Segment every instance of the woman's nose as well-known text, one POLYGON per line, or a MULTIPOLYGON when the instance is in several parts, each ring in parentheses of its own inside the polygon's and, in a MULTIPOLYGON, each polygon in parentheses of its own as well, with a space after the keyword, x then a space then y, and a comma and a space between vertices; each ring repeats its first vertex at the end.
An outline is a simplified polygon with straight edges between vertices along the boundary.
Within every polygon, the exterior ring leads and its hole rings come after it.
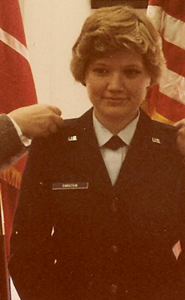
POLYGON ((108 89, 111 91, 123 91, 124 89, 124 85, 123 76, 122 78, 121 74, 117 73, 112 74, 109 78, 108 87, 108 89))

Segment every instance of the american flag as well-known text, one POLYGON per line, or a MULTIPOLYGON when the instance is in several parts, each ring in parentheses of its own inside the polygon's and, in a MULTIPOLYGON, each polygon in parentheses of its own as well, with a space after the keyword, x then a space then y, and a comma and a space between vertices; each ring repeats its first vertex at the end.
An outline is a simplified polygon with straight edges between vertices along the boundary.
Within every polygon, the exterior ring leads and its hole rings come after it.
POLYGON ((147 11, 147 15, 151 18, 154 24, 160 33, 162 38, 164 55, 166 59, 167 65, 166 69, 164 71, 159 87, 155 86, 151 91, 150 106, 150 114, 152 118, 167 123, 174 123, 185 117, 185 37, 185 0, 149 0, 147 11))

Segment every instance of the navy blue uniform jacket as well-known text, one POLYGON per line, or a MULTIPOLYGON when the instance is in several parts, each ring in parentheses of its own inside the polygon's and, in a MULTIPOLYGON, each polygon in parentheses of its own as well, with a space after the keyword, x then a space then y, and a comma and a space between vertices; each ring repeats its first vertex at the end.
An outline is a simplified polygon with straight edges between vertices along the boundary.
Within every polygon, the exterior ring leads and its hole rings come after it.
POLYGON ((184 168, 175 145, 175 128, 153 121, 142 110, 137 128, 115 186, 112 186, 97 143, 92 122, 92 110, 88 110, 82 117, 66 121, 60 132, 45 139, 39 139, 34 141, 31 148, 22 184, 19 202, 15 217, 11 245, 10 271, 19 294, 23 300, 105 300, 113 299, 122 300, 174 300, 185 299, 185 275, 184 252, 185 228, 184 168), (180 240, 182 251, 177 260, 173 252, 173 246, 180 240))

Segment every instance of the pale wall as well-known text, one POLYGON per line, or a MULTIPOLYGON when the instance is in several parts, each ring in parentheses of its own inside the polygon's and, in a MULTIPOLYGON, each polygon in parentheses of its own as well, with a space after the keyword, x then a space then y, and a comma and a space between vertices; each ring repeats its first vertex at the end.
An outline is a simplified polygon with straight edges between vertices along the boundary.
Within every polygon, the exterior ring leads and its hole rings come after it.
POLYGON ((53 104, 58 106, 62 109, 64 117, 73 117, 81 115, 86 109, 90 107, 90 103, 87 97, 85 88, 79 83, 75 82, 70 72, 69 67, 71 55, 71 49, 81 29, 81 27, 86 17, 91 13, 90 0, 19 0, 23 16, 25 32, 30 56, 30 60, 36 87, 39 102, 44 102, 53 104))

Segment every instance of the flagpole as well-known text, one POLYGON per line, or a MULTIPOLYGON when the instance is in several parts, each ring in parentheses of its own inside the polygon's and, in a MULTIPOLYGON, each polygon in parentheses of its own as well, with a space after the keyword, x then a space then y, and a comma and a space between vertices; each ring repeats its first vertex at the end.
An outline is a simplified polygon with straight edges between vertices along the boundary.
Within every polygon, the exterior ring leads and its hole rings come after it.
POLYGON ((0 271, 1 269, 0 276, 0 299, 3 300, 10 300, 10 293, 9 276, 7 259, 6 250, 5 233, 4 216, 2 199, 1 188, 1 183, 0 185, 0 271))

